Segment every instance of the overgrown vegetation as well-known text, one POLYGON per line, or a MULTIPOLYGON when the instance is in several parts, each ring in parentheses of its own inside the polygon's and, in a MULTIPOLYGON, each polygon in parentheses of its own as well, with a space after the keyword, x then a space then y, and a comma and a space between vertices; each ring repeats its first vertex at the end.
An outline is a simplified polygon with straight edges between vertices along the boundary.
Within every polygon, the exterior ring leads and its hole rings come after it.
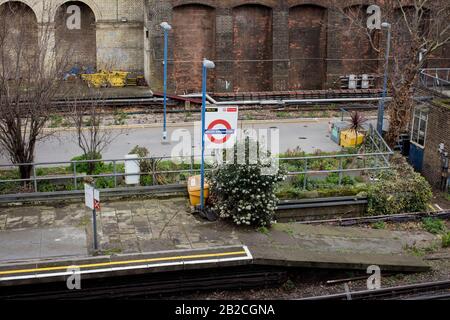
POLYGON ((422 225, 425 230, 433 234, 438 234, 445 233, 447 230, 445 223, 441 220, 436 218, 432 218, 430 217, 428 218, 424 218, 422 222, 422 225))
POLYGON ((367 194, 368 198, 368 213, 373 215, 376 214, 395 214, 409 212, 418 212, 425 211, 432 197, 432 190, 429 184, 424 177, 414 171, 412 167, 407 163, 403 157, 397 155, 391 160, 392 169, 381 172, 377 177, 378 180, 369 185, 367 194))

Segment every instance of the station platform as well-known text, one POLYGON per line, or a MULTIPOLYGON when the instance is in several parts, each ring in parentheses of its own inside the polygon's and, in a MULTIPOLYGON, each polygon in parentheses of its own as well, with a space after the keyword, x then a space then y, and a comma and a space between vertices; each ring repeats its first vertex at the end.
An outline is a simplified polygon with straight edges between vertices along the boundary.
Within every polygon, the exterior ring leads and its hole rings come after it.
POLYGON ((246 245, 203 249, 183 250, 174 250, 151 253, 83 258, 76 258, 65 260, 46 260, 17 264, 6 264, 0 265, 0 286, 19 285, 40 282, 41 279, 47 282, 61 281, 76 272, 85 279, 92 277, 112 277, 125 275, 172 271, 178 271, 207 268, 220 268, 240 266, 252 263, 253 258, 246 245))

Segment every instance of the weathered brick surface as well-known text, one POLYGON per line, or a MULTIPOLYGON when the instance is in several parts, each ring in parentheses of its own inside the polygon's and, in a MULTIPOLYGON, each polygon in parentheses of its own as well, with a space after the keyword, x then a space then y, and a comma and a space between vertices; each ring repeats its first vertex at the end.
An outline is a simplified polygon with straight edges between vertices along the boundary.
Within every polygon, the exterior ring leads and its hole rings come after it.
POLYGON ((439 144, 444 142, 446 149, 446 151, 450 153, 450 107, 440 106, 441 105, 430 104, 430 108, 424 156, 423 167, 423 173, 432 186, 436 188, 439 187, 441 172, 441 163, 440 156, 438 152, 439 144))
MULTIPOLYGON (((215 44, 214 40, 215 34, 215 13, 213 8, 207 6, 194 4, 176 7, 173 12, 174 55, 174 72, 173 79, 175 82, 175 91, 178 93, 200 92, 202 84, 202 64, 203 58, 207 58, 211 60, 215 60, 215 44)), ((210 70, 208 77, 208 87, 214 87, 214 70, 210 70)))
POLYGON ((77 64, 81 67, 91 67, 96 68, 97 54, 95 16, 92 10, 86 4, 79 4, 81 11, 81 29, 69 30, 66 25, 67 20, 71 14, 67 14, 67 8, 77 2, 68 2, 59 7, 56 14, 55 23, 55 37, 57 45, 57 50, 64 52, 70 52, 70 61, 71 65, 77 64))
POLYGON ((244 5, 233 9, 233 38, 234 80, 233 87, 235 91, 247 92, 256 91, 272 91, 272 14, 271 9, 258 5, 244 5))
POLYGON ((326 9, 316 6, 297 6, 290 9, 289 16, 289 55, 290 59, 289 70, 289 89, 293 90, 306 88, 315 89, 321 89, 324 82, 326 71, 326 31, 327 27, 326 20, 326 9))
MULTIPOLYGON (((99 68, 120 69, 142 73, 144 68, 144 50, 143 46, 144 34, 143 30, 144 12, 144 0, 88 0, 76 1, 54 0, 44 1, 24 0, 20 2, 29 6, 34 13, 39 23, 55 23, 55 37, 58 46, 62 48, 70 46, 74 49, 72 61, 73 65, 77 62, 83 65, 97 66, 99 68), (61 20, 69 4, 80 5, 82 17, 82 30, 74 31, 67 30, 61 20)), ((0 0, 1 6, 10 0, 0 0)))

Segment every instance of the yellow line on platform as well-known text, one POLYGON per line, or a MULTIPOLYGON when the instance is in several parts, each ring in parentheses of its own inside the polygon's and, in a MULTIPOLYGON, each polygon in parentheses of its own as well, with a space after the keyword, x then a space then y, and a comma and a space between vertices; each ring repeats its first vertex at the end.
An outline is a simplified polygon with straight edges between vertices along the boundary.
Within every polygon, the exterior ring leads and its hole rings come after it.
POLYGON ((208 254, 203 254, 184 256, 165 257, 144 259, 138 260, 132 260, 109 262, 92 264, 63 266, 42 268, 26 269, 18 270, 0 271, 0 275, 6 275, 26 273, 37 272, 51 271, 66 270, 71 267, 85 268, 104 267, 118 265, 123 265, 139 263, 180 260, 191 259, 209 258, 216 257, 221 257, 234 255, 247 254, 245 250, 241 251, 231 252, 208 254))

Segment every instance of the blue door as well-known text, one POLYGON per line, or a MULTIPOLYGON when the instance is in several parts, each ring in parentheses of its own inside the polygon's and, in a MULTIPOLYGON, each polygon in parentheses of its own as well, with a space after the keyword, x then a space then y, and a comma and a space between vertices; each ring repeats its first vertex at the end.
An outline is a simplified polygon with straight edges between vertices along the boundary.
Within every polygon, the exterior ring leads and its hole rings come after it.
POLYGON ((424 149, 420 147, 413 143, 411 143, 410 148, 409 157, 409 161, 416 171, 420 172, 422 171, 424 154, 424 149))

